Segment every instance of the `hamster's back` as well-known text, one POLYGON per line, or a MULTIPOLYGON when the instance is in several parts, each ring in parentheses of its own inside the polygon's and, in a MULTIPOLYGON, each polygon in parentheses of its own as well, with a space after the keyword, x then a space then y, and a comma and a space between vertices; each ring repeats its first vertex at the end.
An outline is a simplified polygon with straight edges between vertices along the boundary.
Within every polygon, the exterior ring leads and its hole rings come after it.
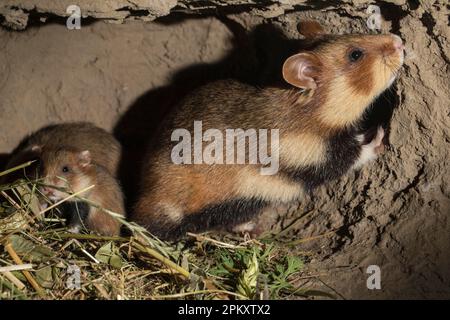
POLYGON ((24 140, 21 145, 17 148, 9 162, 7 167, 10 168, 30 159, 26 159, 33 156, 33 152, 29 152, 34 146, 38 146, 42 149, 72 149, 81 151, 86 150, 90 151, 94 162, 106 168, 115 177, 119 164, 121 149, 120 143, 109 133, 105 130, 87 122, 73 122, 47 126, 37 131, 24 140))

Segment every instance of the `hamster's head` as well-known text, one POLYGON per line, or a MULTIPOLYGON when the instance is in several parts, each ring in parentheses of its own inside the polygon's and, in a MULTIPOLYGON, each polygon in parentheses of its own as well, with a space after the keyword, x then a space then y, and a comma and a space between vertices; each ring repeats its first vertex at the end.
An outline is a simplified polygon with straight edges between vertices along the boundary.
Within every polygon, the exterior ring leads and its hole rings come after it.
MULTIPOLYGON (((93 184, 92 171, 91 155, 89 151, 84 151, 66 150, 63 149, 59 150, 43 150, 40 157, 40 176, 43 185, 40 189, 43 195, 53 202, 62 200, 72 193, 78 192, 87 188, 93 184)), ((82 197, 84 194, 80 194, 82 197)))
POLYGON ((312 91, 313 95, 320 101, 316 111, 322 121, 331 126, 345 126, 354 122, 359 119, 364 111, 374 100, 378 96, 393 83, 403 63, 404 55, 404 47, 401 38, 392 34, 386 35, 361 35, 319 36, 310 50, 298 53, 288 58, 283 65, 283 77, 289 84, 302 89, 312 91))

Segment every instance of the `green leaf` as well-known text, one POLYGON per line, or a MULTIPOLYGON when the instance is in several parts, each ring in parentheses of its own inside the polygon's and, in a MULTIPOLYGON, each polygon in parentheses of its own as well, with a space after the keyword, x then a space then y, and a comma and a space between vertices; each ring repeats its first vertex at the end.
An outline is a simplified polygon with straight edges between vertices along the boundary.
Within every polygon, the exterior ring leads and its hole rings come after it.
POLYGON ((41 245, 36 244, 30 240, 26 239, 19 235, 12 235, 8 237, 13 248, 16 252, 24 261, 33 262, 45 262, 49 260, 57 254, 49 248, 41 245))
POLYGON ((110 242, 100 248, 95 255, 95 258, 101 262, 108 264, 115 268, 121 268, 123 265, 123 260, 119 253, 118 248, 115 246, 113 242, 110 242))
POLYGON ((35 270, 36 280, 42 287, 47 288, 51 288, 53 285, 53 271, 51 266, 46 266, 36 271, 35 270))
POLYGON ((289 276, 291 274, 301 270, 303 267, 303 261, 299 257, 293 256, 289 256, 288 255, 287 260, 288 265, 286 273, 289 276))
POLYGON ((42 219, 42 216, 38 213, 40 213, 39 201, 36 195, 35 185, 31 188, 27 185, 20 185, 15 187, 15 189, 19 194, 21 198, 21 202, 22 200, 28 209, 33 213, 35 217, 42 219))
POLYGON ((15 213, 11 214, 10 214, 4 218, 0 218, 0 237, 5 234, 5 235, 19 229, 25 229, 28 223, 25 215, 20 211, 15 211, 15 213))
POLYGON ((259 272, 259 266, 257 258, 256 251, 253 251, 252 258, 248 262, 246 268, 240 275, 238 279, 237 288, 238 293, 247 297, 251 299, 254 297, 256 291, 257 283, 257 279, 259 272))

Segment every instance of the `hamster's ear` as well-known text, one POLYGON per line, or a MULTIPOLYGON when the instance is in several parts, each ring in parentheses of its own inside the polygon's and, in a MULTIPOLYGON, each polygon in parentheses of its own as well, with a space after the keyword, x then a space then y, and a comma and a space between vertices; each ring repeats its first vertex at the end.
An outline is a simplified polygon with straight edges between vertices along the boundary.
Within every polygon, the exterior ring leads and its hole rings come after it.
POLYGON ((42 147, 41 146, 36 144, 37 145, 30 145, 32 146, 28 147, 28 150, 34 153, 41 153, 42 149, 42 147))
POLYGON ((300 53, 294 55, 290 57, 284 62, 282 70, 284 80, 290 84, 299 88, 306 89, 313 89, 317 88, 317 84, 315 78, 318 74, 320 63, 319 59, 310 53, 300 53))
POLYGON ((91 155, 90 151, 86 150, 79 153, 79 163, 81 167, 86 167, 90 165, 91 163, 91 155))
POLYGON ((302 34, 305 38, 310 39, 315 38, 323 35, 326 33, 324 29, 320 23, 314 20, 307 20, 301 22, 297 25, 297 29, 301 35, 302 34))

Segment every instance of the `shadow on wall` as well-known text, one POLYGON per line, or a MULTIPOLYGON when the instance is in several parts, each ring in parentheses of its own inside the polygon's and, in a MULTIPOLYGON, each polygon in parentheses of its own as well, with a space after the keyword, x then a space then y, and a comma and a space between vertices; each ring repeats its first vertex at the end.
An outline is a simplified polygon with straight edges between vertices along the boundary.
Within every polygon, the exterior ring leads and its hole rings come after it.
POLYGON ((10 156, 10 154, 8 154, 0 153, 0 172, 4 169, 10 156))
MULTIPOLYGON (((288 86, 283 80, 281 74, 282 65, 289 56, 311 45, 310 42, 294 39, 288 39, 280 29, 270 24, 261 24, 248 33, 240 24, 226 18, 218 17, 233 33, 232 50, 223 59, 214 64, 199 64, 193 65, 179 71, 172 77, 170 85, 148 91, 137 99, 119 121, 114 130, 115 135, 123 146, 123 158, 121 162, 120 177, 128 203, 128 208, 134 202, 138 192, 141 168, 145 155, 145 150, 152 144, 152 140, 156 138, 158 128, 164 118, 176 104, 187 94, 203 84, 216 80, 228 78, 236 79, 255 86, 288 86)), ((376 125, 381 123, 387 128, 395 105, 399 103, 394 91, 388 91, 378 99, 373 108, 369 111, 365 127, 376 135, 376 125)), ((182 19, 193 18, 182 15, 171 15, 156 22, 163 24, 179 23, 182 19)))

